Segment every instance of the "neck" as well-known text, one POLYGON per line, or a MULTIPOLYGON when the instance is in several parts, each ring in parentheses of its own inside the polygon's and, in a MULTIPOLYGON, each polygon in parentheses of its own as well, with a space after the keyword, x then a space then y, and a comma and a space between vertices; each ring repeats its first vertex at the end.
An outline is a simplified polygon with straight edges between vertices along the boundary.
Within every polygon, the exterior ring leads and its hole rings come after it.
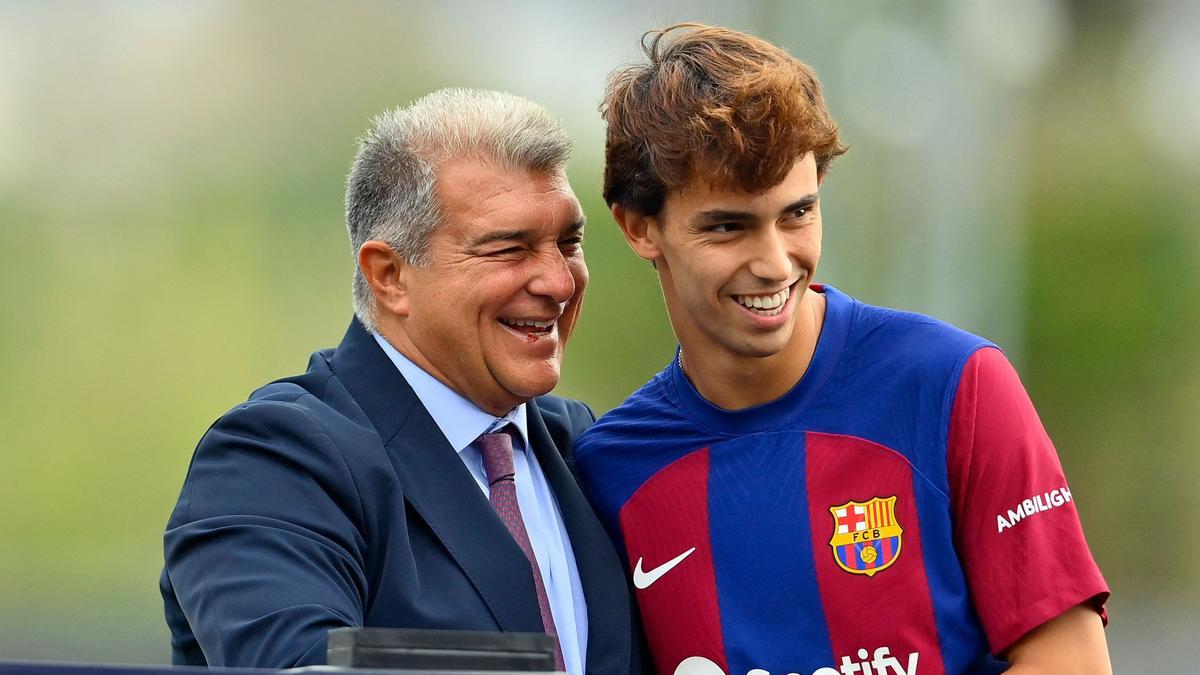
POLYGON ((502 392, 495 392, 495 395, 487 396, 484 391, 471 390, 458 386, 418 348, 402 325, 394 321, 377 321, 377 331, 397 351, 423 371, 482 410, 498 418, 503 417, 525 401, 502 392))
POLYGON ((725 353, 721 353, 712 358, 689 360, 686 349, 680 351, 680 365, 687 377, 706 400, 726 410, 740 410, 772 401, 783 396, 801 380, 811 363, 824 320, 825 299, 823 294, 807 289, 797 308, 798 315, 791 339, 781 351, 766 357, 754 357, 725 353))

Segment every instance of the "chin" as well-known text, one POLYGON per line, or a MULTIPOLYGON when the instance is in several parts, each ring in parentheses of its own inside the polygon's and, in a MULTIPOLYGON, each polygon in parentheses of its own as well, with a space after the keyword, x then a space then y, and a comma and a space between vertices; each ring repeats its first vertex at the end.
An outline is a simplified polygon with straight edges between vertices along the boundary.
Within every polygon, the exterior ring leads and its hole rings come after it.
POLYGON ((766 358, 774 356, 782 352, 788 344, 788 340, 781 337, 777 338, 773 337, 769 339, 763 339, 749 340, 741 344, 735 351, 741 356, 755 358, 766 358))
POLYGON ((548 368, 546 372, 532 373, 524 373, 509 380, 505 388, 516 396, 526 400, 549 393, 556 387, 559 381, 559 370, 555 367, 552 371, 548 368))
POLYGON ((777 349, 745 349, 740 352, 741 356, 752 358, 768 358, 779 354, 781 350, 777 349))

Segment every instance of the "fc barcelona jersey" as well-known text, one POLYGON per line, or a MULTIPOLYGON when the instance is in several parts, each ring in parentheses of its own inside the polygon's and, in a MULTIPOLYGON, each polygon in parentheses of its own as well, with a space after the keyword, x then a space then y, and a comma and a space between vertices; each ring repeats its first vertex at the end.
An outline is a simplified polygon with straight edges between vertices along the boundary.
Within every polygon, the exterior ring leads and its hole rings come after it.
POLYGON ((599 511, 627 559, 650 649, 660 673, 865 675, 987 672, 999 665, 988 655, 1001 653, 1028 631, 1080 603, 1092 602, 1100 612, 1109 591, 1089 551, 1057 455, 1013 369, 999 350, 986 341, 928 317, 869 306, 824 285, 826 319, 809 369, 793 390, 778 400, 742 411, 724 411, 701 398, 675 361, 589 430, 576 444, 576 462, 599 511))

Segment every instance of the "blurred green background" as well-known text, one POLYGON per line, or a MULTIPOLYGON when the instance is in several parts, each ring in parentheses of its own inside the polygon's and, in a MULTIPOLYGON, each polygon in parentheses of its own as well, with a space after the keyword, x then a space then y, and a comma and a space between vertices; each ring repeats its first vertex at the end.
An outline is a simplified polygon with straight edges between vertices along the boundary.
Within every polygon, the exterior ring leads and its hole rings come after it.
POLYGON ((157 589, 162 532, 196 442, 211 421, 261 383, 302 370, 310 351, 337 343, 349 319, 351 258, 342 222, 342 182, 369 117, 441 86, 464 85, 507 89, 536 99, 561 116, 578 143, 571 178, 591 220, 586 248, 593 280, 559 391, 609 409, 669 360, 674 345, 653 272, 625 249, 598 196, 603 129, 595 109, 608 71, 636 57, 638 35, 652 27, 690 18, 750 30, 781 44, 816 68, 851 149, 823 185, 826 251, 819 278, 870 302, 932 313, 999 342, 1014 359, 1061 453, 1093 550, 1114 589, 1109 640, 1118 672, 1183 672, 1199 622, 1200 352, 1200 227, 1200 10, 1195 2, 1053 0, 881 2, 528 2, 519 5, 462 0, 432 3, 0 2, 0 534, 0 658, 166 663, 170 653, 157 589))

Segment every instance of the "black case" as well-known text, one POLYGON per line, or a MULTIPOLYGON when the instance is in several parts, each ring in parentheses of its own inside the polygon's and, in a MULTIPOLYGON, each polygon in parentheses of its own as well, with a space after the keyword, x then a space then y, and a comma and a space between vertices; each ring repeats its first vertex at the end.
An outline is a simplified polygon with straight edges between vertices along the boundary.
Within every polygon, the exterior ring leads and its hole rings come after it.
POLYGON ((332 629, 328 634, 327 663, 332 666, 359 668, 383 668, 425 670, 554 672, 554 638, 545 634, 531 633, 413 629, 361 627, 332 629))

